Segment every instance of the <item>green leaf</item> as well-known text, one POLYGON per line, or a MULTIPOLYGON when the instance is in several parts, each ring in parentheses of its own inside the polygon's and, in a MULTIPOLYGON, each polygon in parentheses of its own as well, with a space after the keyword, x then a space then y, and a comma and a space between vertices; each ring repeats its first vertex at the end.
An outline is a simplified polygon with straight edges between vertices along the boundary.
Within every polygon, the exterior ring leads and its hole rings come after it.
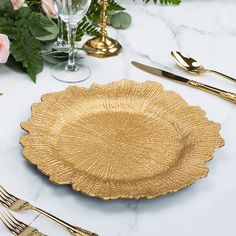
POLYGON ((68 59, 68 52, 64 52, 52 51, 48 51, 50 52, 46 52, 42 53, 42 55, 45 61, 46 61, 51 64, 57 64, 61 62, 67 61, 68 59))
POLYGON ((181 0, 143 0, 143 2, 147 3, 152 2, 156 3, 155 4, 159 2, 162 4, 166 4, 179 5, 181 2, 181 0))
POLYGON ((36 75, 42 71, 43 67, 43 59, 39 52, 39 46, 36 42, 26 45, 25 46, 23 42, 20 42, 16 41, 11 44, 11 51, 13 56, 17 62, 21 62, 26 70, 30 77, 33 82, 36 82, 36 75))
POLYGON ((17 62, 13 56, 11 55, 10 55, 6 64, 5 65, 13 70, 17 72, 23 72, 21 71, 25 72, 23 66, 21 62, 17 62))
POLYGON ((88 16, 85 16, 81 21, 78 26, 77 34, 76 36, 76 40, 80 41, 85 33, 86 34, 87 34, 91 36, 96 36, 98 34, 98 30, 97 29, 92 23, 89 19, 88 16))
POLYGON ((57 38, 58 32, 58 28, 55 24, 55 26, 49 27, 44 28, 47 30, 48 34, 44 36, 38 37, 35 38, 41 41, 51 41, 57 38))
POLYGON ((117 13, 111 17, 110 23, 114 28, 121 29, 125 29, 129 27, 131 25, 132 19, 131 15, 130 15, 127 13, 122 11, 117 13))
POLYGON ((50 35, 52 33, 47 29, 57 28, 56 24, 48 18, 43 15, 40 13, 32 13, 29 20, 29 29, 31 32, 33 36, 38 37, 42 37, 50 35))
MULTIPOLYGON (((67 48, 60 51, 58 50, 62 50, 61 49, 50 51, 46 51, 42 52, 42 57, 43 55, 44 60, 51 64, 57 64, 61 62, 67 61, 69 56, 68 49, 69 48, 67 48)), ((78 53, 78 51, 83 49, 79 48, 76 52, 75 54, 76 62, 84 58, 78 53)))
MULTIPOLYGON (((41 55, 40 54, 41 48, 42 50, 43 45, 40 41, 35 38, 31 31, 28 23, 25 18, 25 22, 22 18, 18 18, 20 19, 15 21, 15 24, 18 30, 16 38, 14 38, 11 42, 11 52, 16 61, 22 63, 24 69, 26 70, 30 77, 33 82, 36 82, 36 75, 43 70, 43 59, 41 55)), ((31 13, 28 17, 32 17, 31 13)), ((24 10, 23 15, 25 15, 25 11, 24 10)))
POLYGON ((126 9, 120 5, 114 0, 109 0, 108 12, 109 11, 121 11, 126 9))

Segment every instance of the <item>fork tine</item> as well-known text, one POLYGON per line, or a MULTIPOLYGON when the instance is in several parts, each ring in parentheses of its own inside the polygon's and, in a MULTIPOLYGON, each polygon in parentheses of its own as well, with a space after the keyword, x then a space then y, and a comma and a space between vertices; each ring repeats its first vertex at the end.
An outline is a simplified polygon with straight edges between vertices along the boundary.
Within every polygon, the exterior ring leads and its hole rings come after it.
POLYGON ((7 211, 2 211, 2 215, 4 218, 15 230, 18 229, 18 225, 13 222, 7 213, 7 211))
POLYGON ((14 231, 14 229, 3 219, 4 218, 0 216, 0 219, 5 226, 15 235, 17 235, 16 231, 14 231))
POLYGON ((14 203, 14 201, 3 193, 0 188, 0 196, 4 201, 8 201, 10 203, 14 203))
POLYGON ((3 213, 0 212, 0 219, 3 223, 14 235, 18 235, 19 233, 14 227, 14 225, 13 227, 5 217, 3 214, 3 213))
POLYGON ((4 207, 9 208, 10 208, 11 204, 8 204, 10 203, 4 200, 0 197, 0 203, 3 204, 4 207))
POLYGON ((15 201, 19 199, 17 198, 8 192, 0 185, 0 191, 6 196, 14 200, 15 201))
POLYGON ((17 219, 8 211, 5 212, 5 213, 11 221, 17 225, 18 226, 22 228, 22 230, 26 228, 28 226, 26 224, 22 222, 17 219))
POLYGON ((8 200, 8 199, 2 196, 1 195, 0 193, 0 200, 6 204, 8 208, 9 207, 13 204, 14 203, 8 200))
POLYGON ((1 191, 0 193, 0 201, 6 204, 8 209, 9 208, 10 208, 13 203, 14 205, 14 202, 10 199, 6 198, 6 197, 1 195, 1 191))

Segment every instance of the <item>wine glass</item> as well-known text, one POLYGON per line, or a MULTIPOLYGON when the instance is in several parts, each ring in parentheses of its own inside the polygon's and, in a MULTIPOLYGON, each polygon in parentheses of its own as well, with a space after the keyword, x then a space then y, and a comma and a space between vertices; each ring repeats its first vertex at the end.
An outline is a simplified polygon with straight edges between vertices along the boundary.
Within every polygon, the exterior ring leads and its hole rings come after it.
POLYGON ((53 0, 54 5, 59 17, 65 22, 67 26, 68 36, 68 43, 69 49, 68 62, 63 62, 58 64, 52 68, 52 73, 54 77, 58 80, 69 83, 73 83, 80 82, 86 80, 90 76, 91 72, 89 68, 81 63, 77 63, 75 57, 75 45, 76 33, 78 24, 87 12, 91 2, 91 0, 53 0))

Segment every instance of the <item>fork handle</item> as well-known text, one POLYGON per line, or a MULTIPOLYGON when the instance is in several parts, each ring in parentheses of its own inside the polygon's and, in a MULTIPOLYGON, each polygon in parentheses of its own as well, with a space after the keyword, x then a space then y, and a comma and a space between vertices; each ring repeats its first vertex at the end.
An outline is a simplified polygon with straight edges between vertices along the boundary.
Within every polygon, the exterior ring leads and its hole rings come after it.
POLYGON ((72 235, 77 236, 98 236, 98 235, 89 231, 83 229, 79 227, 76 227, 64 221, 49 213, 39 208, 35 207, 32 206, 32 210, 34 210, 42 214, 50 219, 55 222, 59 224, 68 230, 72 235))
POLYGON ((98 235, 89 231, 83 229, 79 227, 76 227, 75 230, 68 230, 70 231, 72 235, 77 236, 98 236, 98 235))
POLYGON ((207 71, 221 76, 231 81, 231 82, 235 82, 236 84, 236 79, 222 73, 214 70, 207 70, 207 71))

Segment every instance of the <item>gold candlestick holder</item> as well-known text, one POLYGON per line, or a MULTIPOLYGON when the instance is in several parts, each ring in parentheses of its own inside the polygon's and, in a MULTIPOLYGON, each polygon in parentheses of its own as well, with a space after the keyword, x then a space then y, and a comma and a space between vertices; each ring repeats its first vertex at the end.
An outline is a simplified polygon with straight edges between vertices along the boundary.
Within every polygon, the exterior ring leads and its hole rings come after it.
POLYGON ((89 49, 93 49, 94 50, 87 51, 87 54, 91 56, 103 58, 108 57, 115 56, 119 54, 121 52, 122 48, 121 44, 117 41, 109 37, 108 37, 106 29, 107 23, 107 14, 108 0, 101 0, 100 4, 102 9, 101 14, 101 21, 99 25, 100 27, 100 32, 98 36, 89 40, 84 44, 83 48, 89 49))

